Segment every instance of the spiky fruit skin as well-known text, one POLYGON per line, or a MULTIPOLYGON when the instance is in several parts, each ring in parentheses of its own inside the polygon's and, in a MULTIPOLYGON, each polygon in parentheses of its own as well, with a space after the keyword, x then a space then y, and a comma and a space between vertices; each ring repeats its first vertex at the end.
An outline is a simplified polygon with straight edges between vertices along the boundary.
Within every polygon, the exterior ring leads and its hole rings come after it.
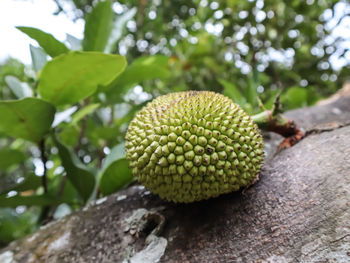
POLYGON ((133 175, 137 177, 138 181, 145 186, 153 193, 168 201, 188 203, 214 197, 237 190, 252 183, 257 177, 263 161, 263 142, 257 126, 245 112, 228 98, 220 94, 203 91, 189 91, 168 94, 155 99, 143 108, 130 123, 126 136, 126 156, 130 163, 133 175))

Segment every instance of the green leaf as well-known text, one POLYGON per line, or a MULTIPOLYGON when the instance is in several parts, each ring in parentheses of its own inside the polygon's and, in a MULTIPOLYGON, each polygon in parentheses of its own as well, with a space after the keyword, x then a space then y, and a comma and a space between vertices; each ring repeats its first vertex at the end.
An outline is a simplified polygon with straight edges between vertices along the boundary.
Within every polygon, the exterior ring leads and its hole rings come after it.
POLYGON ((117 18, 114 23, 112 31, 108 40, 108 42, 105 50, 108 52, 112 53, 113 49, 114 47, 115 49, 116 44, 121 37, 122 35, 123 29, 126 23, 134 17, 137 11, 137 8, 135 7, 130 9, 129 10, 117 18))
POLYGON ((85 25, 83 45, 83 50, 88 51, 104 51, 110 34, 112 29, 112 23, 113 13, 111 4, 111 0, 107 0, 105 1, 101 1, 97 3, 97 4, 93 9, 91 13, 87 16, 85 25))
POLYGON ((56 105, 71 104, 75 103, 93 94, 96 90, 98 85, 107 85, 124 70, 127 64, 124 57, 117 55, 109 55, 97 52, 72 52, 55 58, 46 64, 41 73, 39 81, 38 90, 42 98, 56 105))
POLYGON ((69 50, 63 43, 59 41, 50 34, 42 31, 36 28, 28 27, 15 27, 18 29, 29 36, 30 37, 38 42, 40 46, 44 49, 46 53, 52 57, 54 57, 60 55, 60 54, 68 52, 69 50))
POLYGON ((234 84, 223 79, 219 79, 219 83, 224 87, 223 94, 224 95, 232 99, 233 101, 234 102, 242 106, 246 103, 246 99, 245 98, 240 91, 234 84))
POLYGON ((54 119, 55 109, 51 104, 36 98, 26 98, 21 100, 5 101, 0 101, 0 131, 1 131, 10 136, 18 138, 22 138, 34 142, 39 142, 48 132, 54 119))
POLYGON ((32 64, 35 71, 37 72, 39 71, 43 68, 47 61, 47 55, 42 48, 36 47, 35 47, 30 44, 30 51, 32 60, 32 64))
POLYGON ((100 104, 96 103, 98 104, 90 104, 84 107, 73 115, 72 117, 71 124, 75 124, 77 123, 83 118, 87 115, 88 115, 94 112, 100 105, 100 104))
POLYGON ((169 57, 161 55, 155 55, 153 56, 141 57, 134 60, 134 62, 128 67, 126 69, 114 82, 109 85, 115 87, 119 89, 122 87, 128 87, 146 80, 157 79, 166 79, 170 76, 170 72, 168 66, 169 57))
POLYGON ((31 174, 21 182, 14 186, 9 189, 7 189, 4 191, 0 193, 1 195, 10 191, 14 191, 21 192, 29 190, 34 190, 41 186, 42 182, 42 177, 36 176, 35 174, 31 174))
POLYGON ((28 206, 46 206, 57 205, 64 202, 66 204, 67 200, 58 199, 55 197, 51 197, 47 195, 39 195, 27 196, 23 196, 15 195, 17 196, 10 197, 0 196, 0 207, 7 207, 28 206))
POLYGON ((132 177, 131 171, 128 166, 128 162, 125 157, 124 143, 116 146, 112 149, 110 154, 106 158, 103 163, 102 168, 100 175, 100 190, 103 195, 107 195, 117 191, 133 180, 133 175, 132 177))
POLYGON ((66 172, 68 178, 72 184, 77 190, 82 198, 86 201, 89 198, 93 191, 95 186, 95 177, 92 171, 91 171, 83 164, 81 162, 73 152, 73 151, 66 146, 62 143, 54 136, 52 136, 58 149, 60 158, 61 158, 62 164, 66 172))
POLYGON ((23 83, 19 81, 16 77, 12 76, 6 76, 5 79, 5 81, 11 90, 16 96, 16 97, 20 99, 22 98, 29 97, 33 96, 33 93, 31 89, 28 85, 27 83, 23 83))
POLYGON ((6 170, 12 166, 13 165, 21 163, 26 159, 26 157, 23 152, 20 151, 15 149, 6 148, 2 148, 1 150, 0 148, 0 170, 6 170))

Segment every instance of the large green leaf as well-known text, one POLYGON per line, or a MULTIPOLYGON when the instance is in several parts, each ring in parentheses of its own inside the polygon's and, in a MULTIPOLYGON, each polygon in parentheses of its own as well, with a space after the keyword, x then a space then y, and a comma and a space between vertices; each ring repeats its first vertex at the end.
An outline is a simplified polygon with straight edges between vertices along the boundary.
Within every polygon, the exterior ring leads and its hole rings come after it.
POLYGON ((38 90, 42 98, 56 105, 71 104, 75 103, 93 94, 96 90, 98 85, 107 85, 125 69, 127 63, 124 57, 117 55, 109 55, 97 52, 72 52, 58 57, 47 63, 43 69, 39 81, 38 90))
POLYGON ((5 170, 12 166, 13 165, 18 164, 22 162, 26 159, 26 157, 23 152, 20 151, 15 149, 6 148, 2 148, 1 150, 0 148, 0 170, 5 170))
POLYGON ((37 98, 27 98, 20 100, 0 101, 0 130, 6 134, 13 137, 20 138, 35 142, 39 142, 48 132, 51 126, 55 112, 55 107, 49 103, 37 98))
POLYGON ((83 164, 81 162, 73 152, 73 151, 66 146, 62 143, 54 136, 53 137, 56 145, 58 149, 60 158, 61 158, 62 164, 66 172, 68 178, 84 200, 85 202, 89 198, 92 193, 94 189, 95 183, 95 174, 91 171, 83 164))
POLYGON ((130 170, 128 166, 128 162, 125 158, 124 144, 119 144, 112 149, 110 154, 106 158, 103 163, 102 169, 100 175, 100 189, 102 194, 107 195, 117 191, 127 184, 131 182, 133 178, 130 170))
POLYGON ((104 51, 110 34, 112 29, 112 23, 113 13, 111 4, 111 0, 107 0, 98 2, 90 14, 87 16, 85 25, 83 45, 83 50, 88 51, 104 51))
POLYGON ((54 57, 60 55, 60 54, 68 52, 69 50, 63 43, 59 41, 50 34, 42 31, 36 28, 28 27, 17 27, 19 30, 26 34, 30 37, 37 41, 41 47, 45 50, 46 53, 52 57, 54 57))

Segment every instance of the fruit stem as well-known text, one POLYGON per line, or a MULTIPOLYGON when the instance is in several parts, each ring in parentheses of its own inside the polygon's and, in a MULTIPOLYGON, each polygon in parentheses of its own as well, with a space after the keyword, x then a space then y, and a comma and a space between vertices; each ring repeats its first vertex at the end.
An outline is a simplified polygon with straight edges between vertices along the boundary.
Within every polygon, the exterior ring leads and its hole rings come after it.
POLYGON ((272 110, 265 110, 255 115, 251 116, 252 120, 258 125, 261 130, 273 132, 281 135, 286 138, 280 145, 279 149, 287 148, 297 143, 304 137, 304 133, 300 130, 293 120, 288 119, 286 116, 281 113, 281 105, 279 99, 279 94, 274 103, 272 110))

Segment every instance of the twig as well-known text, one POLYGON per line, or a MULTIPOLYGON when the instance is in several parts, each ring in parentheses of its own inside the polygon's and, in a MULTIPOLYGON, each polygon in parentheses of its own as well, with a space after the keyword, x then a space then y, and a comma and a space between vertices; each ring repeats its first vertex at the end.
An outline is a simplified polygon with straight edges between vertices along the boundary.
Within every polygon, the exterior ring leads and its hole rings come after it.
MULTIPOLYGON (((42 177, 42 185, 44 189, 44 193, 46 194, 48 193, 47 180, 47 170, 46 163, 48 160, 45 151, 46 151, 45 146, 45 139, 42 139, 39 143, 38 148, 39 146, 41 156, 41 160, 43 164, 43 169, 44 169, 42 177)), ((39 223, 40 221, 42 225, 46 224, 47 218, 48 220, 48 215, 50 210, 50 206, 44 206, 41 211, 39 218, 39 223)))
POLYGON ((290 147, 300 141, 305 135, 298 127, 293 120, 288 119, 285 115, 281 114, 281 105, 279 99, 279 94, 274 103, 272 110, 265 110, 258 114, 251 116, 251 117, 259 127, 262 130, 274 132, 281 135, 286 138, 279 146, 279 150, 290 147))
MULTIPOLYGON (((83 137, 84 137, 86 129, 87 116, 84 116, 82 120, 81 130, 80 131, 78 141, 75 147, 74 148, 74 152, 77 154, 81 146, 83 137)), ((89 103, 89 98, 86 98, 83 103, 82 108, 88 105, 89 103)))
POLYGON ((44 190, 45 195, 48 191, 47 184, 47 171, 46 162, 48 161, 47 157, 45 153, 45 141, 43 138, 39 143, 39 147, 41 155, 41 160, 43 164, 43 169, 44 169, 42 177, 42 185, 44 189, 44 190))

